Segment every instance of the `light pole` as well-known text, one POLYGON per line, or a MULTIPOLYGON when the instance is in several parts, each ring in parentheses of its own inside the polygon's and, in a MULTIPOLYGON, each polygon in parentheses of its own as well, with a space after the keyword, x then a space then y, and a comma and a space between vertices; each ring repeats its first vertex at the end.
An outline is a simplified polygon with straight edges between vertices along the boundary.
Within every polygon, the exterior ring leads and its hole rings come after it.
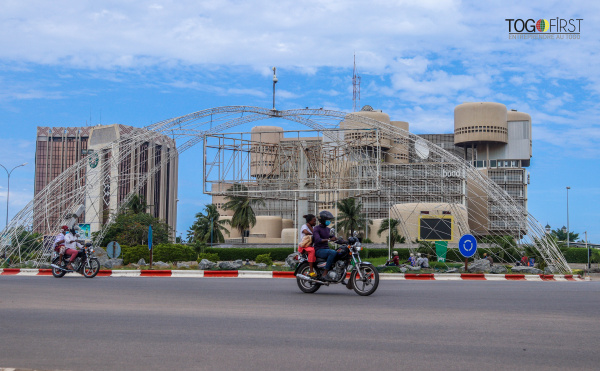
POLYGON ((567 235, 566 233, 567 239, 567 248, 571 247, 570 246, 570 240, 569 236, 570 232, 569 219, 569 207, 568 196, 568 192, 570 188, 569 186, 566 187, 567 193, 567 235))
POLYGON ((8 169, 1 164, 0 165, 6 172, 8 177, 7 184, 7 197, 6 216, 6 228, 8 224, 8 221, 9 205, 10 185, 10 176, 11 174, 16 168, 21 167, 27 165, 27 162, 20 165, 16 166, 9 171, 8 169))

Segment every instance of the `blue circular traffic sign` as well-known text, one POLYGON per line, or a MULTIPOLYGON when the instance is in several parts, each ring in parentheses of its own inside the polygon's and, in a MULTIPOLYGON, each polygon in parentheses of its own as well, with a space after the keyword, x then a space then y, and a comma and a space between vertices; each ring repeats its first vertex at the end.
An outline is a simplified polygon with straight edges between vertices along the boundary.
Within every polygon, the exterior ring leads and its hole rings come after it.
POLYGON ((474 236, 469 234, 466 234, 461 237, 459 241, 459 250, 462 255, 466 258, 472 257, 475 253, 477 249, 477 242, 474 236))

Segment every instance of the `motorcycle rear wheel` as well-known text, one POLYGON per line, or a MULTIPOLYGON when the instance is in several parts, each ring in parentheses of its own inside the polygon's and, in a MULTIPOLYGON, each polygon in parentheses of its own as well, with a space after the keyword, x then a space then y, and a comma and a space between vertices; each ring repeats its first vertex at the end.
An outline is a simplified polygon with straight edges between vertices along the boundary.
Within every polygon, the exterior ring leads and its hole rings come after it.
POLYGON ((361 279, 358 271, 354 270, 351 276, 351 283, 354 290, 358 295, 364 296, 368 296, 374 293, 377 289, 379 282, 379 274, 373 265, 363 265, 358 268, 362 274, 365 279, 361 279))
MULTIPOLYGON (((297 278, 297 282, 298 286, 302 292, 307 293, 315 293, 321 286, 321 284, 318 284, 297 278)), ((298 273, 307 276, 310 270, 309 264, 307 263, 303 263, 303 265, 299 268, 298 273)))
POLYGON ((100 265, 98 259, 94 258, 87 260, 83 265, 82 270, 83 275, 87 278, 91 278, 95 277, 98 273, 100 269, 100 265))
MULTIPOLYGON (((63 277, 66 273, 65 271, 52 267, 52 274, 55 278, 59 278, 63 277)), ((52 264, 59 266, 59 257, 56 257, 52 262, 52 264)), ((62 266, 64 269, 64 259, 63 262, 62 266)))

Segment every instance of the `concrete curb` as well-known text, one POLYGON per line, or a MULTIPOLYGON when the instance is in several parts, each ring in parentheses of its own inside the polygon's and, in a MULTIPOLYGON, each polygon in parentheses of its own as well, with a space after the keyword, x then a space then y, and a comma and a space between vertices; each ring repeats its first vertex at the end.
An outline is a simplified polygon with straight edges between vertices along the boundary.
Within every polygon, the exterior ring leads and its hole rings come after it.
MULTIPOLYGON (((177 270, 101 270, 96 277, 175 277, 198 278, 295 278, 294 272, 288 271, 257 271, 233 270, 229 271, 177 270)), ((463 280, 470 281, 474 280, 481 281, 559 281, 563 282, 572 281, 588 281, 579 275, 556 275, 492 274, 464 273, 446 274, 422 274, 408 273, 404 274, 390 273, 380 273, 381 280, 423 280, 452 281, 463 280)), ((51 269, 32 269, 6 268, 0 270, 0 276, 52 276, 51 269)))

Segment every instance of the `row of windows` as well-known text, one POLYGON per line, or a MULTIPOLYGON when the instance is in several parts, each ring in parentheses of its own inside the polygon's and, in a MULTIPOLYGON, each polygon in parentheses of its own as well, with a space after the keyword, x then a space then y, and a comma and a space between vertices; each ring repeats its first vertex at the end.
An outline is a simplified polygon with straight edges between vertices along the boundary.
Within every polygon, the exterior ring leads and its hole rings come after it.
POLYGON ((485 125, 481 125, 477 126, 471 126, 463 127, 455 129, 455 135, 484 132, 489 133, 498 133, 502 134, 507 135, 507 129, 502 127, 493 126, 485 125))
MULTIPOLYGON (((521 165, 520 160, 490 160, 489 163, 489 167, 494 168, 517 168, 521 167, 521 165)), ((488 167, 487 165, 487 161, 485 160, 476 160, 478 161, 473 161, 473 166, 474 166, 478 168, 484 168, 488 167)))

